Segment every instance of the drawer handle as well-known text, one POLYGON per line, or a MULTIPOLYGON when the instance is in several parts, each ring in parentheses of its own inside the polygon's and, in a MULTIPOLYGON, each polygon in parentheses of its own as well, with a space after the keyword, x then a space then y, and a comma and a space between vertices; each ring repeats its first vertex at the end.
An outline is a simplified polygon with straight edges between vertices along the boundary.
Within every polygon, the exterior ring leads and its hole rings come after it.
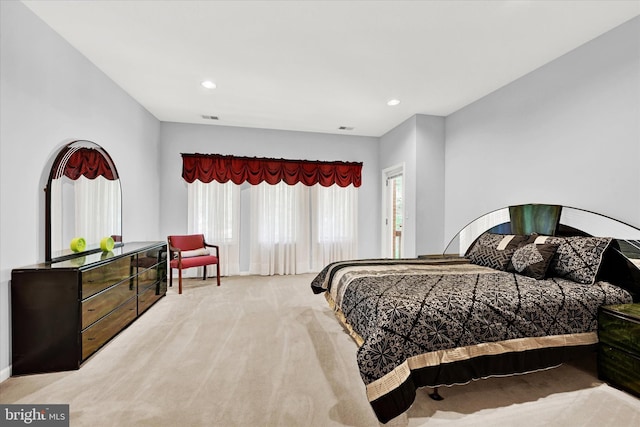
POLYGON ((92 308, 91 308, 86 311, 92 312, 96 310, 92 308))
POLYGON ((95 340, 95 337, 88 337, 88 339, 87 337, 88 341, 92 341, 95 340))

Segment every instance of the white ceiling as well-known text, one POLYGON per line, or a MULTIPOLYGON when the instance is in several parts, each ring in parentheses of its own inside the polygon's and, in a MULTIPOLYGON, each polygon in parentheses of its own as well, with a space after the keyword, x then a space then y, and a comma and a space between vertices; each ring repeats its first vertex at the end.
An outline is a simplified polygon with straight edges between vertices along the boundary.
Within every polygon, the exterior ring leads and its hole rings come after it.
POLYGON ((640 0, 605 1, 231 1, 23 1, 34 12, 161 121, 165 121, 380 136, 414 114, 446 116, 611 29, 640 14, 640 0), (206 78, 218 84, 216 90, 206 90, 199 85, 206 78), (392 108, 385 104, 394 97, 402 102, 392 108), (219 116, 218 122, 202 119, 202 115, 219 116), (353 131, 339 131, 340 126, 354 127, 353 131))

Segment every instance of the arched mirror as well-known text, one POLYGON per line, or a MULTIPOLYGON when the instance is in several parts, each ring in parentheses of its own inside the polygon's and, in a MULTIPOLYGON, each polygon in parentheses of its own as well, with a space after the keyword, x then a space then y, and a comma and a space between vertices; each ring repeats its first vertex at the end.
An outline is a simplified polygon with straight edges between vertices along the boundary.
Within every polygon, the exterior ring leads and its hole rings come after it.
POLYGON ((122 201, 120 180, 115 166, 110 156, 102 147, 90 141, 79 140, 68 144, 58 153, 51 170, 46 189, 46 232, 45 257, 46 261, 58 261, 71 258, 80 253, 96 252, 100 250, 100 241, 105 237, 112 237, 120 246, 122 239, 122 201), (72 239, 82 238, 86 244, 84 248, 71 250, 72 239))

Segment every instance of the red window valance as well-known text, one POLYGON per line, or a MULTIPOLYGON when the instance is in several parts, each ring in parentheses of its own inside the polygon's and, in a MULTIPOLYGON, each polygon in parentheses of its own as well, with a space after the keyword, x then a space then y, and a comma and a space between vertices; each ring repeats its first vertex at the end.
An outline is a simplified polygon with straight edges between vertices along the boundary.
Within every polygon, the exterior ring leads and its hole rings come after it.
POLYGON ((332 162, 246 157, 241 157, 213 154, 182 154, 183 162, 182 177, 189 183, 199 180, 204 183, 208 183, 214 180, 223 183, 230 181, 236 184, 241 184, 245 182, 255 185, 264 181, 272 185, 282 181, 290 185, 300 182, 308 186, 319 184, 326 187, 336 184, 342 187, 353 185, 358 188, 361 184, 361 176, 362 162, 344 162, 336 161, 332 162))
POLYGON ((108 159, 98 150, 92 148, 82 147, 67 147, 67 149, 59 154, 54 167, 54 176, 51 178, 59 178, 64 175, 73 180, 77 180, 80 176, 84 176, 89 179, 94 179, 99 176, 102 176, 108 180, 113 180, 118 179, 117 173, 115 169, 108 159))

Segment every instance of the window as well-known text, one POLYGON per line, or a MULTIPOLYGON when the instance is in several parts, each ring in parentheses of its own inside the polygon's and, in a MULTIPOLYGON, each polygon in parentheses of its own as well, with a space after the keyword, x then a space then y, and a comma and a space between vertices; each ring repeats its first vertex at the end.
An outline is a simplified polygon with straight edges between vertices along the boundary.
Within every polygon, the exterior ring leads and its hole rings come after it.
POLYGON ((221 246, 221 268, 225 269, 225 263, 234 262, 233 267, 226 270, 222 275, 239 274, 240 250, 249 252, 249 273, 265 275, 282 274, 298 274, 321 270, 328 263, 340 260, 355 258, 357 254, 357 190, 354 186, 342 187, 335 185, 328 187, 317 185, 310 187, 300 183, 291 186, 283 182, 273 185, 264 182, 250 187, 250 205, 241 207, 249 212, 249 248, 240 248, 240 187, 232 183, 221 184, 215 181, 205 184, 195 180, 189 187, 189 233, 202 232, 208 241, 221 246))
POLYGON ((188 233, 199 233, 204 234, 206 242, 220 246, 220 266, 222 275, 228 275, 239 274, 239 257, 240 187, 230 182, 223 184, 215 181, 205 184, 199 181, 188 184, 188 233))
POLYGON ((313 223, 312 238, 312 269, 317 272, 330 262, 354 258, 357 256, 357 190, 354 186, 341 187, 337 186, 325 187, 317 185, 311 188, 312 196, 311 215, 313 223))
POLYGON ((298 274, 310 272, 309 247, 309 188, 303 184, 289 185, 283 182, 272 185, 263 182, 251 187, 251 226, 250 273, 263 275, 284 274, 298 274))
POLYGON ((266 245, 295 243, 301 241, 301 237, 308 229, 308 188, 302 184, 288 185, 283 182, 273 185, 264 182, 251 187, 252 234, 257 236, 259 243, 266 245))

